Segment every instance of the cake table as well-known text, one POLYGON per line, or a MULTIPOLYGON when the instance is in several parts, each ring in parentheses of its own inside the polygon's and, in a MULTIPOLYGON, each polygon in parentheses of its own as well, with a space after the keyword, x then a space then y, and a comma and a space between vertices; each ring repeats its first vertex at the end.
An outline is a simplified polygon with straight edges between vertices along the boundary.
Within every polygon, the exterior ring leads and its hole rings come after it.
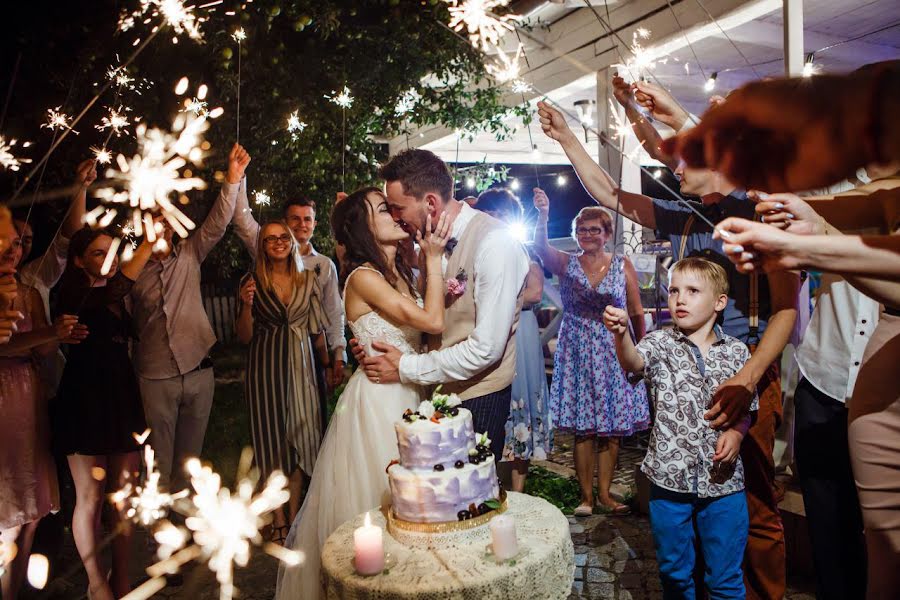
POLYGON ((512 600, 519 599, 564 600, 570 595, 574 574, 574 551, 567 518, 554 506, 542 499, 528 495, 508 492, 506 514, 514 517, 520 553, 514 560, 498 563, 485 551, 491 540, 488 527, 432 535, 402 531, 389 532, 384 513, 374 508, 370 513, 372 523, 384 529, 384 546, 388 559, 385 572, 367 577, 356 574, 353 564, 353 531, 363 523, 364 515, 360 515, 339 527, 326 541, 321 554, 321 575, 326 599, 367 600, 418 599, 423 600, 512 600))

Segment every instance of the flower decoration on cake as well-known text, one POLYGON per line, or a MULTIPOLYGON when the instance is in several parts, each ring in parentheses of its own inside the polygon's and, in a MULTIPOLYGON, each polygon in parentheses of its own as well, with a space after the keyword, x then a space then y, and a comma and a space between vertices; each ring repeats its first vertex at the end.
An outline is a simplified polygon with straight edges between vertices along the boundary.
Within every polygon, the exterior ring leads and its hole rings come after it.
POLYGON ((489 448, 491 444, 491 441, 486 432, 476 435, 476 446, 482 446, 486 448, 489 448))

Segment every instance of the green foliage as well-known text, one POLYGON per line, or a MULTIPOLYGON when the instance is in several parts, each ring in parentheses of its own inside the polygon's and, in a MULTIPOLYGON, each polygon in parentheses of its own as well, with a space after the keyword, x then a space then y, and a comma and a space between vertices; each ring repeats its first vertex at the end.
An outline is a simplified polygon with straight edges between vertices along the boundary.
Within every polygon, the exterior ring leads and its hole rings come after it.
POLYGON ((525 487, 525 493, 542 498, 559 508, 563 513, 572 514, 575 508, 580 504, 581 498, 580 488, 577 479, 573 477, 565 478, 541 467, 532 465, 529 469, 525 487))
MULTIPOLYGON (((487 131, 505 138, 525 111, 502 105, 502 92, 487 79, 481 54, 443 25, 449 20, 446 3, 432 0, 260 0, 250 3, 226 0, 203 23, 203 44, 184 38, 173 45, 170 32, 163 30, 129 68, 130 75, 153 83, 142 95, 125 94, 121 100, 148 124, 168 127, 180 101, 171 91, 183 74, 191 79, 190 96, 202 82, 209 85, 208 107, 224 106, 226 114, 214 122, 206 138, 213 145, 205 167, 195 172, 209 182, 209 191, 191 194, 190 214, 199 221, 216 195, 228 151, 235 140, 238 68, 240 62, 240 141, 253 157, 248 173, 249 190, 266 189, 274 201, 263 218, 279 217, 281 202, 299 193, 317 200, 319 225, 313 243, 321 252, 332 252, 328 218, 335 193, 374 182, 378 163, 387 157, 385 141, 421 125, 440 124, 468 132, 487 131), (322 97, 347 85, 356 101, 345 111, 322 97), (287 117, 295 110, 308 127, 294 137, 286 131, 287 117), (397 102, 413 89, 418 100, 406 114, 396 115, 397 102), (231 35, 240 25, 248 35, 239 47, 231 35)), ((14 21, 22 25, 12 42, 22 53, 22 67, 10 111, 19 124, 7 134, 24 139, 40 138, 36 154, 49 146, 49 136, 37 132, 46 108, 63 103, 69 114, 78 113, 105 79, 106 70, 130 55, 132 40, 150 30, 146 24, 121 34, 114 33, 116 9, 135 7, 136 0, 108 4, 103 11, 40 12, 25 5, 17 10, 34 12, 14 21), (52 64, 46 78, 37 76, 52 64)), ((69 181, 74 165, 105 137, 93 128, 113 99, 109 92, 88 113, 79 128, 82 134, 68 138, 48 167, 46 181, 69 181)), ((247 265, 246 254, 235 237, 228 235, 207 260, 220 278, 247 265)), ((110 150, 129 154, 134 142, 124 137, 111 141, 110 150)))

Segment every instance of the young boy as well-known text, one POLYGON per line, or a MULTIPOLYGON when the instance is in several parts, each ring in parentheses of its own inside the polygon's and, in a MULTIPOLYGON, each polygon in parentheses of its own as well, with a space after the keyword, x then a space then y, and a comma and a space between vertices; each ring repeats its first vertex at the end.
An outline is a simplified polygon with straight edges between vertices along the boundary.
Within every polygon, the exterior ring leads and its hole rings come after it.
MULTIPOLYGON (((719 385, 740 370, 751 354, 742 342, 724 334, 715 321, 727 303, 728 281, 724 268, 706 259, 693 257, 680 260, 673 268, 669 289, 668 306, 676 328, 650 332, 635 346, 627 332, 628 315, 622 309, 606 306, 603 323, 614 335, 619 362, 627 372, 641 372, 656 392, 656 416, 649 449, 641 468, 651 481, 650 518, 665 598, 694 599, 695 535, 698 539, 705 566, 704 579, 711 598, 745 598, 741 565, 748 534, 748 516, 739 448, 751 421, 749 416, 736 427, 720 433, 712 429, 702 417, 719 385)), ((758 400, 754 397, 751 410, 757 410, 758 400)))

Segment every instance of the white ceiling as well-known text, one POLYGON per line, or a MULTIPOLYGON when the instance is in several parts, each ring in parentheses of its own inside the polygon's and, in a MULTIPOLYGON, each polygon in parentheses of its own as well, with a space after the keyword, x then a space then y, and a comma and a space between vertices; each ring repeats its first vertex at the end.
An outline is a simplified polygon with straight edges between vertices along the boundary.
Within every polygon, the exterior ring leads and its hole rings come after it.
MULTIPOLYGON (((728 37, 714 25, 706 27, 707 36, 672 52, 654 66, 651 77, 669 89, 684 106, 693 112, 702 113, 710 96, 703 87, 707 77, 714 72, 718 72, 715 93, 722 94, 758 77, 783 75, 783 22, 781 9, 769 10, 775 3, 756 3, 766 12, 734 26, 734 19, 721 21, 728 37)), ((900 0, 804 0, 804 50, 808 53, 836 44, 840 45, 816 53, 814 62, 826 72, 845 72, 871 62, 900 58, 900 0), (890 25, 894 27, 855 41, 842 42, 890 25)), ((535 121, 529 129, 521 127, 511 140, 498 143, 491 134, 478 134, 474 141, 458 140, 452 134, 425 142, 422 147, 432 150, 449 162, 472 162, 564 164, 568 162, 555 143, 545 137, 535 121), (531 149, 533 140, 541 154, 535 155, 531 149)), ((596 75, 589 74, 558 88, 541 90, 551 99, 574 114, 574 101, 596 98, 596 75)), ((547 38, 553 35, 553 22, 572 14, 584 2, 571 0, 565 4, 549 4, 537 13, 541 20, 550 23, 547 38)), ((630 3, 632 12, 638 0, 609 1, 611 26, 617 29, 626 25, 617 21, 617 11, 630 3)), ((525 38, 525 53, 537 54, 539 47, 525 38)), ((714 0, 684 0, 684 3, 694 3, 712 6, 714 0)), ((585 145, 596 156, 598 145, 593 141, 585 145)), ((648 48, 655 42, 652 28, 650 38, 642 43, 648 48)), ((597 9, 605 19, 605 9, 601 0, 597 9)), ((620 46, 614 52, 629 55, 627 50, 620 46)), ((597 22, 597 34, 601 35, 605 32, 597 22)), ((570 119, 573 128, 582 129, 574 120, 570 119)), ((668 10, 664 0, 655 3, 668 10)), ((655 14, 656 20, 670 15, 655 14)), ((605 47, 608 53, 610 44, 607 40, 605 47)))

